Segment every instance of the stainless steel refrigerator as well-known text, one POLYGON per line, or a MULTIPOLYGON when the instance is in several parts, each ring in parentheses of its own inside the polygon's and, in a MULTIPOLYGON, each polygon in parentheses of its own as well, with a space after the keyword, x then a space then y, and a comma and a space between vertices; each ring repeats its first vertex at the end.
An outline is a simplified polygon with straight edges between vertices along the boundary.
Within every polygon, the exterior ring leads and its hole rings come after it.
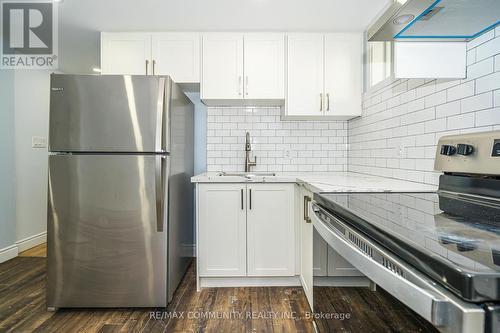
POLYGON ((193 189, 189 179, 193 174, 194 106, 177 85, 169 77, 149 76, 125 76, 73 75, 53 74, 51 78, 49 148, 48 232, 48 270, 47 305, 49 309, 68 307, 163 307, 167 305, 187 268, 192 255, 193 233, 193 189))

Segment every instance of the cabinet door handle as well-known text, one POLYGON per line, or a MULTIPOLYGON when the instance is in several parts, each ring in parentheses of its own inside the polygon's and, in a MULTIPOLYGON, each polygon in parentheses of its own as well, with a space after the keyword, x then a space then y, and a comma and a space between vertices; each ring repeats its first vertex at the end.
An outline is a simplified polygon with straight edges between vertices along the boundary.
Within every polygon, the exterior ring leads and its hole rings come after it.
POLYGON ((155 72, 156 60, 153 60, 152 63, 152 74, 155 75, 155 72))
POLYGON ((251 211, 252 207, 252 189, 249 189, 249 208, 251 211))
POLYGON ((243 199, 244 195, 244 191, 245 190, 241 189, 241 210, 245 209, 244 208, 244 197, 243 199))
POLYGON ((307 223, 311 223, 311 220, 309 216, 308 210, 309 206, 309 201, 310 203, 311 199, 309 196, 304 196, 304 221, 307 223))
POLYGON ((330 111, 330 97, 329 93, 326 94, 327 100, 327 106, 326 111, 330 111))
POLYGON ((238 95, 240 95, 241 97, 242 93, 242 76, 239 76, 238 81, 238 95))
POLYGON ((146 75, 148 75, 149 64, 149 60, 145 60, 145 63, 146 75))
POLYGON ((248 81, 248 76, 246 76, 245 79, 245 95, 249 96, 248 95, 248 85, 249 79, 248 81))
POLYGON ((323 95, 324 94, 320 93, 320 111, 323 111, 323 95))

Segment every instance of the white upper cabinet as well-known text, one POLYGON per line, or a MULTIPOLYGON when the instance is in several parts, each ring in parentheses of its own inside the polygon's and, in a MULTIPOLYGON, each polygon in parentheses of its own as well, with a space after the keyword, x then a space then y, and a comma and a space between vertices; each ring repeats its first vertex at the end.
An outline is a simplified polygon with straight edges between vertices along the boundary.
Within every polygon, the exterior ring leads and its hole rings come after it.
POLYGON ((103 32, 101 36, 101 74, 133 75, 170 75, 176 83, 200 83, 200 35, 196 33, 130 33, 126 32, 108 33, 103 32))
POLYGON ((202 58, 202 69, 201 98, 204 100, 210 99, 215 100, 226 100, 243 99, 243 35, 235 33, 211 33, 203 35, 202 58))
POLYGON ((289 34, 288 40, 287 102, 285 116, 292 119, 335 119, 344 120, 358 117, 361 113, 362 75, 362 33, 333 33, 331 34, 289 34))
POLYGON ((244 35, 244 99, 284 99, 284 35, 271 33, 253 33, 244 35))
POLYGON ((325 35, 325 58, 324 65, 325 81, 324 85, 325 89, 324 96, 326 100, 324 105, 325 115, 330 116, 348 116, 352 117, 361 115, 361 109, 362 102, 361 98, 362 90, 363 42, 362 34, 357 33, 335 33, 325 35))
POLYGON ((152 36, 152 63, 154 75, 170 75, 175 82, 188 83, 200 83, 200 36, 196 33, 154 33, 152 36))
POLYGON ((323 87, 324 79, 323 34, 289 34, 288 39, 287 70, 287 100, 286 104, 287 116, 306 116, 323 116, 323 87))
POLYGON ((202 69, 201 98, 208 105, 281 105, 284 98, 284 47, 285 39, 283 34, 269 33, 251 33, 247 34, 233 33, 208 33, 203 36, 202 51, 202 69))
POLYGON ((101 74, 119 74, 142 75, 151 74, 151 35, 142 33, 101 33, 101 74))

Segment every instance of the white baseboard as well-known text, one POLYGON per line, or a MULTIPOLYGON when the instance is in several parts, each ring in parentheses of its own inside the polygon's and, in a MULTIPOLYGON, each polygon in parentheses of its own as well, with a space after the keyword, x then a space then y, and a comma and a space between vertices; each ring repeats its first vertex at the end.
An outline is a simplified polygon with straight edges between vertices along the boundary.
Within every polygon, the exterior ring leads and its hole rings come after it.
POLYGON ((14 244, 18 247, 18 252, 22 252, 29 249, 41 244, 45 243, 47 239, 47 234, 46 232, 42 232, 42 233, 28 237, 24 239, 18 241, 14 244))
POLYGON ((6 248, 0 249, 0 263, 1 263, 14 258, 18 256, 20 252, 27 250, 41 244, 45 243, 47 238, 46 232, 42 232, 42 233, 28 237, 24 239, 18 241, 14 244, 6 248))
POLYGON ((293 276, 289 277, 200 277, 200 288, 223 287, 290 287, 301 286, 300 279, 298 276, 293 276))
POLYGON ((17 245, 11 245, 11 246, 1 249, 0 250, 0 263, 1 263, 14 258, 18 256, 18 252, 19 253, 17 245))

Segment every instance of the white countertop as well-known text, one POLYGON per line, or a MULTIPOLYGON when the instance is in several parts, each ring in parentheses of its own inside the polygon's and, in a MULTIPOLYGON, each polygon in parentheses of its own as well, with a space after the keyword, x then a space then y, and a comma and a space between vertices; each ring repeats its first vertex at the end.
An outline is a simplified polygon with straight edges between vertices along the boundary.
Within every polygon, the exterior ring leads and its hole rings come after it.
POLYGON ((324 192, 432 192, 437 190, 437 186, 418 183, 382 177, 361 174, 349 172, 329 173, 318 174, 316 173, 276 173, 276 176, 257 176, 249 179, 241 176, 220 176, 218 172, 211 172, 198 175, 191 178, 192 183, 271 183, 297 183, 302 184, 309 190, 315 193, 324 192))

